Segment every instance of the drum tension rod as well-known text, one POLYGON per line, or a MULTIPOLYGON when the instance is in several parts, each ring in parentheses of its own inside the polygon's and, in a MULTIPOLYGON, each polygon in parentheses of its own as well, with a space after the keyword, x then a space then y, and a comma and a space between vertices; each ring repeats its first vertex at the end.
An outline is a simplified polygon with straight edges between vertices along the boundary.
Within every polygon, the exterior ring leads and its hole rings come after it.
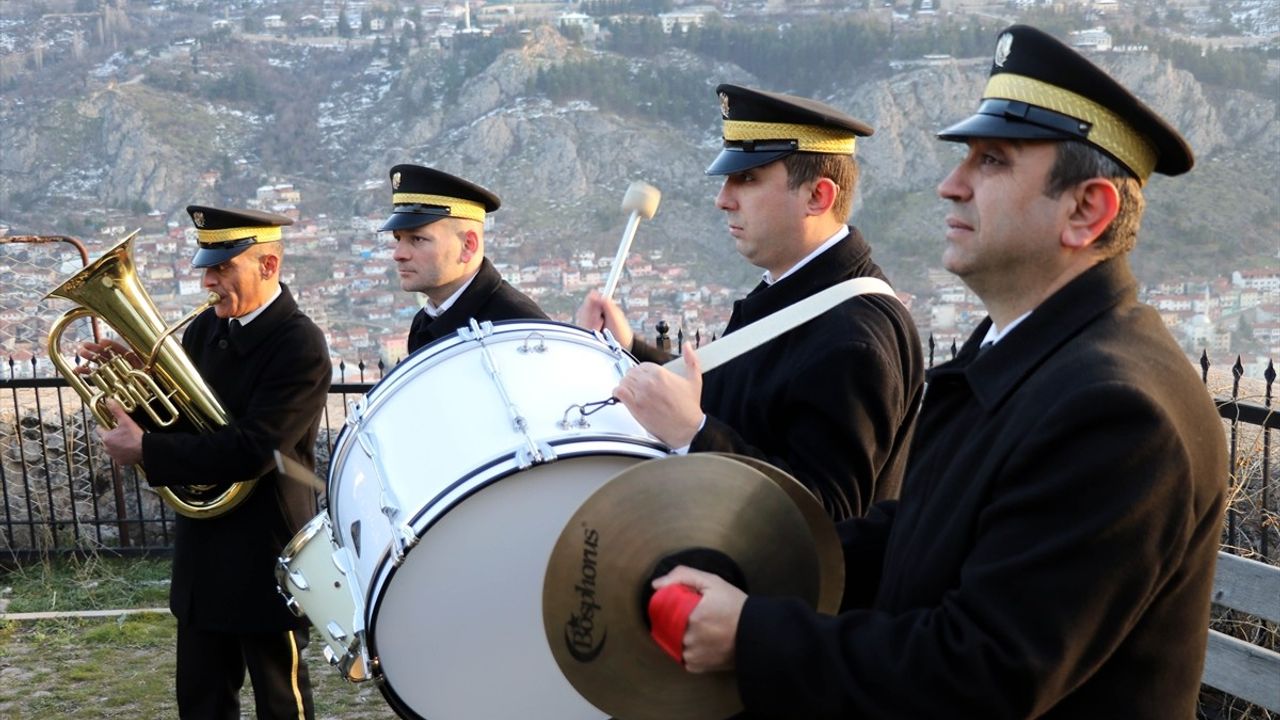
POLYGON ((489 320, 479 324, 473 317, 469 322, 470 328, 458 328, 458 336, 466 340, 478 343, 484 367, 507 408, 513 431, 523 435, 525 446, 516 452, 522 470, 533 465, 552 461, 556 459, 555 451, 547 443, 536 441, 529 433, 529 423, 512 399, 502 379, 501 370, 484 339, 493 333, 493 325, 489 320))

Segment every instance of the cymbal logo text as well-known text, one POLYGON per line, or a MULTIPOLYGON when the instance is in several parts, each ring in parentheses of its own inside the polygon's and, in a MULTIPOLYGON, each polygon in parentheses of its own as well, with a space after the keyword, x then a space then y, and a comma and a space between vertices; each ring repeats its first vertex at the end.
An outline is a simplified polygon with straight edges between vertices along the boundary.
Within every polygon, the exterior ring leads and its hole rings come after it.
POLYGON ((597 601, 596 590, 599 544, 599 531, 583 526, 583 547, 581 575, 574 587, 579 602, 577 612, 571 612, 569 620, 565 624, 565 642, 570 655, 579 662, 585 663, 594 661, 602 651, 607 637, 607 631, 602 622, 597 626, 598 614, 603 610, 597 601))

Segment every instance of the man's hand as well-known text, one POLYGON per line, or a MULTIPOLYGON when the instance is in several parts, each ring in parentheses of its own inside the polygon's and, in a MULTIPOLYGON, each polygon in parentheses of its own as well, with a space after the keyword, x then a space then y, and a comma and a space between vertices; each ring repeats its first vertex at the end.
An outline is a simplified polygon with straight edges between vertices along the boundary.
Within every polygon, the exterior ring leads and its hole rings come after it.
POLYGON ((90 341, 82 342, 76 354, 86 362, 75 367, 75 373, 86 374, 90 372, 92 367, 89 363, 96 365, 103 364, 114 355, 122 356, 135 368, 141 368, 142 360, 127 346, 120 342, 111 339, 107 339, 100 343, 95 343, 90 341))
POLYGON ((689 445, 703 423, 704 415, 700 406, 702 380, 699 362, 692 343, 686 343, 684 349, 685 377, 652 363, 643 363, 629 370, 612 393, 646 430, 671 447, 678 448, 689 445))
POLYGON ((683 641, 684 645, 683 659, 687 670, 693 673, 700 673, 732 670, 735 666, 735 638, 739 621, 747 596, 740 590, 718 576, 680 565, 670 573, 655 580, 653 586, 655 590, 671 584, 687 585, 700 593, 702 598, 690 614, 683 641))
POLYGON ((612 299, 606 299, 596 290, 590 290, 576 314, 575 322, 578 326, 590 330, 608 330, 623 349, 630 351, 634 338, 634 333, 623 312, 612 299))
POLYGON ((142 459, 142 430, 115 400, 107 400, 107 409, 115 419, 116 427, 111 429, 99 427, 96 432, 102 442, 107 453, 119 466, 138 465, 142 459))

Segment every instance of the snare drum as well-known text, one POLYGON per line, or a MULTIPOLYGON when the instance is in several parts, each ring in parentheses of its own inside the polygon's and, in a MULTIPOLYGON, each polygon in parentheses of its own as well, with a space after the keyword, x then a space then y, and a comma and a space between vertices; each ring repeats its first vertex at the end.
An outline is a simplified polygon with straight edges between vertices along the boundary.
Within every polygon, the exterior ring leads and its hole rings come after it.
POLYGON ((334 541, 350 561, 350 581, 357 586, 371 671, 389 702, 402 716, 441 719, 532 717, 593 720, 607 717, 581 697, 561 674, 546 643, 541 608, 543 573, 557 538, 577 508, 612 476, 641 461, 666 455, 669 449, 643 430, 623 406, 604 403, 634 360, 617 346, 576 327, 550 322, 477 323, 412 355, 353 406, 333 452, 328 489, 334 541))
POLYGON ((278 586, 290 610, 299 617, 306 615, 325 642, 324 655, 329 664, 336 666, 346 679, 356 683, 368 679, 363 643, 363 614, 358 612, 354 586, 348 579, 347 554, 334 543, 328 514, 322 512, 307 523, 283 550, 276 568, 278 586))

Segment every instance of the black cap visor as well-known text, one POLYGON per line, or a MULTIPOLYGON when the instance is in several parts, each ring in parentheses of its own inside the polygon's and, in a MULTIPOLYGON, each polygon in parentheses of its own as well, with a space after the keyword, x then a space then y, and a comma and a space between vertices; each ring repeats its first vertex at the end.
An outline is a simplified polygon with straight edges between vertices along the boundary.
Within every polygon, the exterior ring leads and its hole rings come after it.
POLYGON ((1066 115, 1016 101, 989 99, 983 101, 975 114, 941 131, 937 135, 940 139, 948 141, 962 141, 974 137, 1009 139, 1077 140, 1086 141, 1090 125, 1066 115))
POLYGON ((192 268, 206 268, 213 267, 228 261, 242 253, 255 243, 254 237, 208 247, 200 247, 197 252, 192 262, 192 268))
POLYGON ((714 176, 728 175, 763 166, 792 154, 797 151, 793 148, 778 150, 762 150, 748 151, 739 147, 725 147, 705 171, 705 175, 714 176))
POLYGON ((395 210, 379 229, 379 232, 409 229, 423 226, 451 216, 447 209, 432 206, 416 205, 397 205, 395 210))

